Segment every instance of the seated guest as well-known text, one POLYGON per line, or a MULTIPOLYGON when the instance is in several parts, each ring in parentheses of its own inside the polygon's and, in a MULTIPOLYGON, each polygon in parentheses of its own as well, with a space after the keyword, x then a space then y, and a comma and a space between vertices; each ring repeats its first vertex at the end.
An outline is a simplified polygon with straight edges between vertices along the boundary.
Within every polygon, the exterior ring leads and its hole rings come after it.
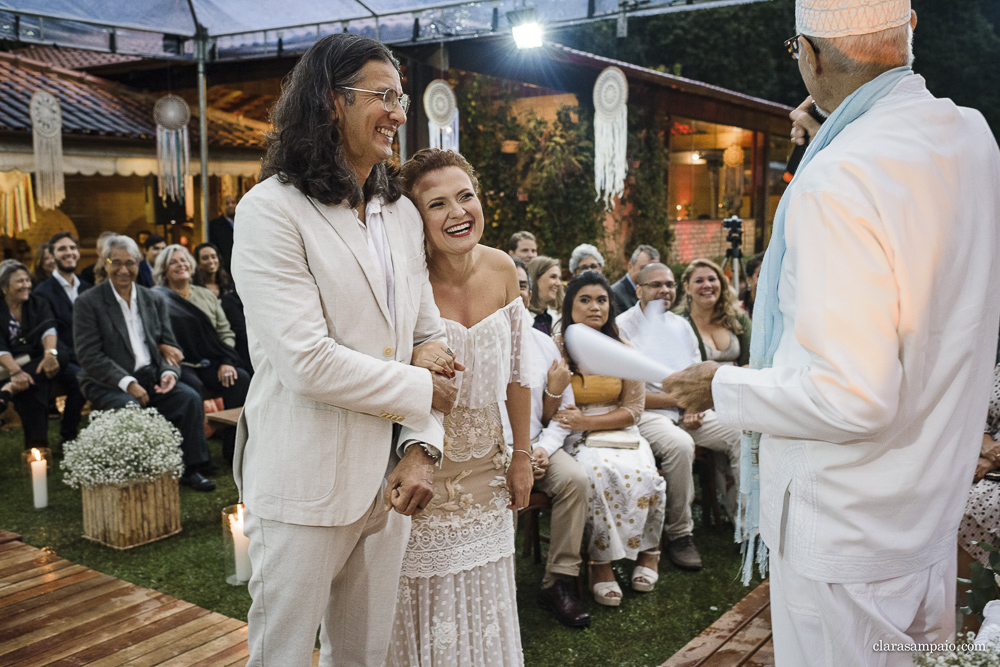
MULTIPOLYGON (((570 433, 566 440, 568 450, 580 463, 590 479, 588 499, 588 554, 594 564, 591 579, 594 598, 600 605, 619 606, 622 594, 610 562, 625 558, 637 561, 631 577, 631 589, 640 592, 651 592, 658 578, 659 548, 663 526, 666 482, 657 472, 654 456, 647 441, 641 437, 636 426, 643 412, 645 393, 642 382, 599 376, 582 375, 576 359, 566 356, 572 375, 571 383, 575 404, 559 410, 553 419, 570 433), (617 439, 619 447, 597 446, 603 436, 605 443, 617 439)), ((599 272, 588 270, 573 278, 567 285, 563 308, 563 325, 582 323, 616 340, 620 340, 615 321, 615 308, 609 284, 599 272)))
POLYGON ((194 255, 196 266, 193 270, 192 283, 207 289, 217 298, 220 298, 232 289, 232 284, 228 272, 221 266, 219 249, 211 243, 202 243, 195 248, 194 255))
POLYGON ((33 285, 37 287, 42 282, 48 279, 51 275, 55 268, 55 261, 52 250, 52 246, 50 242, 43 242, 38 246, 32 279, 33 285))
POLYGON ((144 248, 144 257, 139 266, 139 274, 136 282, 140 285, 151 288, 155 285, 152 274, 156 259, 166 246, 166 241, 164 237, 156 234, 150 234, 145 240, 143 244, 144 248))
POLYGON ((574 277, 585 271, 592 270, 601 273, 605 265, 605 260, 595 246, 588 244, 580 244, 572 251, 568 266, 570 272, 574 277))
POLYGON ((78 297, 74 309, 74 337, 81 373, 81 388, 95 410, 119 409, 131 403, 155 408, 181 432, 185 470, 180 481, 198 491, 213 491, 216 485, 200 471, 211 462, 205 435, 203 401, 195 389, 179 381, 180 368, 167 362, 161 354, 159 344, 178 347, 164 301, 147 288, 135 284, 141 254, 135 242, 130 237, 114 235, 105 245, 99 261, 107 266, 108 280, 78 297))
POLYGON ((23 424, 25 448, 48 447, 48 409, 51 380, 59 371, 55 321, 47 301, 32 293, 31 275, 25 265, 16 260, 4 260, 0 265, 0 289, 4 297, 0 307, 0 364, 9 376, 14 406, 23 424))
MULTIPOLYGON (((92 285, 96 285, 103 282, 105 274, 103 268, 99 259, 93 264, 89 265, 81 270, 80 275, 81 280, 92 285)), ((97 252, 98 258, 102 257, 104 244, 113 237, 116 236, 116 232, 106 231, 100 234, 95 244, 97 252)))
POLYGON ((741 366, 749 364, 751 325, 749 317, 738 309, 735 295, 726 276, 717 264, 707 259, 696 259, 689 264, 682 277, 685 292, 686 306, 681 314, 691 322, 697 335, 702 362, 709 360, 741 366))
POLYGON ((994 379, 982 441, 981 452, 974 475, 974 484, 970 491, 959 531, 959 576, 968 578, 968 567, 974 559, 988 565, 988 553, 976 546, 975 542, 986 543, 1000 550, 1000 482, 983 478, 988 473, 1000 470, 1000 394, 1000 362, 994 368, 994 379))
POLYGON ((615 298, 619 313, 623 313, 637 303, 638 298, 636 294, 637 278, 642 268, 651 262, 659 262, 660 258, 659 252, 655 247, 648 245, 639 245, 633 252, 627 264, 627 272, 621 279, 612 285, 612 289, 615 298))
MULTIPOLYGON (((562 449, 566 432, 550 420, 557 409, 573 404, 569 368, 551 337, 533 328, 532 333, 539 362, 537 369, 540 379, 531 389, 532 405, 530 427, 535 482, 534 489, 550 496, 552 506, 549 547, 545 573, 537 599, 539 606, 552 613, 559 622, 570 627, 590 627, 591 618, 574 594, 573 579, 578 576, 582 561, 580 551, 587 518, 587 497, 589 480, 581 465, 562 449)), ((531 288, 525 265, 519 258, 514 257, 522 299, 527 307, 530 301, 531 288)), ((513 435, 504 410, 501 413, 507 445, 513 446, 513 435)))
POLYGON ((508 254, 512 257, 518 258, 527 265, 532 260, 537 257, 537 243, 534 235, 527 231, 518 231, 511 236, 508 243, 508 254))
MULTIPOLYGON (((724 489, 724 507, 734 523, 737 514, 740 449, 740 432, 721 426, 713 409, 698 413, 685 412, 682 417, 676 406, 662 391, 660 383, 647 383, 643 415, 638 424, 640 434, 650 443, 667 483, 665 536, 667 555, 677 567, 692 570, 700 569, 702 565, 700 555, 692 540, 693 526, 691 505, 694 495, 692 468, 696 444, 722 454, 717 470, 721 478, 719 488, 724 489)), ((656 343, 666 350, 671 364, 671 371, 676 372, 701 361, 696 334, 687 320, 669 311, 676 297, 676 283, 671 270, 663 264, 649 263, 639 272, 637 290, 639 301, 635 306, 617 317, 616 323, 622 336, 641 346, 648 343, 639 335, 647 305, 658 300, 662 302, 665 321, 656 343)))
POLYGON ((532 293, 528 308, 534 317, 533 327, 545 334, 550 336, 558 330, 560 315, 559 310, 562 304, 561 293, 562 287, 559 260, 543 256, 538 256, 527 264, 528 277, 533 287, 532 293))
POLYGON ((745 311, 752 319, 753 313, 753 308, 756 297, 757 285, 763 260, 764 253, 762 252, 752 257, 747 263, 745 272, 746 276, 746 286, 741 297, 741 300, 745 311))
POLYGON ((61 441, 66 442, 76 438, 82 409, 86 401, 80 388, 78 376, 81 370, 76 357, 73 334, 73 312, 74 304, 79 295, 93 287, 75 275, 79 254, 77 239, 69 232, 59 232, 50 239, 56 264, 56 268, 51 277, 36 288, 35 293, 47 301, 55 319, 57 334, 57 348, 61 369, 54 379, 67 391, 60 429, 61 441))
MULTIPOLYGON (((154 270, 155 292, 163 297, 167 305, 173 331, 186 360, 181 371, 181 381, 197 390, 202 397, 206 397, 206 389, 219 393, 227 409, 244 406, 250 381, 250 375, 241 368, 242 362, 234 347, 235 338, 220 302, 208 289, 192 284, 191 275, 194 259, 182 245, 170 245, 159 255, 154 270)), ((231 464, 235 438, 235 428, 227 428, 222 433, 224 459, 231 464)))

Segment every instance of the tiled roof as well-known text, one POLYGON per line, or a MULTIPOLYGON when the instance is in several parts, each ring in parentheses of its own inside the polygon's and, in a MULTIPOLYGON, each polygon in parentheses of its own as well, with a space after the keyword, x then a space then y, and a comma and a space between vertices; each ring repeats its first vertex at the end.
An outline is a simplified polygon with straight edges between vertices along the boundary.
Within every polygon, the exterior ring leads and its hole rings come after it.
MULTIPOLYGON (((115 137, 155 141, 155 125, 153 119, 153 108, 157 97, 135 92, 121 85, 89 75, 41 63, 10 54, 0 53, 0 131, 31 133, 29 106, 31 97, 37 90, 44 89, 58 98, 62 110, 64 135, 115 137)), ((265 124, 209 109, 208 114, 209 145, 218 147, 263 148, 265 124)), ((198 144, 196 111, 194 107, 189 131, 194 145, 198 144)))
POLYGON ((12 52, 18 55, 32 60, 67 69, 84 70, 89 68, 143 60, 140 56, 125 55, 46 45, 34 45, 12 52))

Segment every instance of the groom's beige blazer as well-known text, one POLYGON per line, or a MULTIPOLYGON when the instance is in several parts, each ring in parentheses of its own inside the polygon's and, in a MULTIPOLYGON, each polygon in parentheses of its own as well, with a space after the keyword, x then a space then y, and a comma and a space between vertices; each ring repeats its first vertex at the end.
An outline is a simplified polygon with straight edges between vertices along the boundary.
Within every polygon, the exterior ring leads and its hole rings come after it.
POLYGON ((433 391, 430 371, 409 366, 413 345, 446 336, 427 277, 422 223, 417 210, 405 197, 382 208, 394 275, 395 326, 390 318, 385 285, 353 210, 346 205, 325 206, 272 177, 255 186, 237 206, 232 267, 236 285, 244 306, 254 373, 238 429, 234 460, 234 478, 247 509, 260 518, 311 526, 339 526, 353 523, 369 510, 385 476, 395 422, 422 433, 421 439, 440 450, 443 433, 430 415, 433 391))

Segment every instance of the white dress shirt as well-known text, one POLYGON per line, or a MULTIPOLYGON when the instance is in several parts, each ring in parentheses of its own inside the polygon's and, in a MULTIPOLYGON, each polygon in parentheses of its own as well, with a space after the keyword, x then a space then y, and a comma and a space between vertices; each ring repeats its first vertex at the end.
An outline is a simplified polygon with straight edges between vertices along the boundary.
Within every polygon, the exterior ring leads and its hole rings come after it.
MULTIPOLYGON (((675 361, 670 368, 671 372, 676 372, 702 361, 696 335, 688 320, 669 311, 663 313, 666 323, 664 329, 669 338, 659 342, 670 350, 669 359, 675 361)), ((622 337, 636 345, 638 350, 642 352, 642 338, 639 333, 644 315, 641 301, 617 317, 615 322, 622 337)), ((678 408, 657 408, 648 411, 664 415, 676 423, 681 419, 678 408)), ((663 393, 660 383, 646 383, 646 393, 663 393)), ((649 355, 655 358, 661 358, 665 355, 649 355)))
MULTIPOLYGON (((136 361, 133 371, 152 364, 152 358, 144 337, 142 322, 138 308, 136 287, 134 282, 131 286, 131 292, 129 302, 125 302, 116 289, 111 289, 122 311, 129 335, 130 344, 136 361)), ((119 388, 123 391, 127 391, 128 386, 137 380, 132 376, 125 376, 119 383, 119 388)), ((161 376, 169 374, 177 375, 169 370, 164 372, 161 376)))
POLYGON ((72 284, 66 280, 58 270, 55 270, 52 275, 56 278, 57 282, 61 285, 70 301, 75 304, 77 298, 80 285, 80 281, 78 277, 72 275, 73 280, 72 284))
POLYGON ((366 220, 362 223, 355 210, 355 217, 365 237, 371 255, 385 283, 386 293, 386 298, 391 324, 395 326, 394 274, 388 241, 382 216, 382 207, 380 198, 374 197, 367 204, 365 214, 366 220))
POLYGON ((980 446, 997 342, 996 324, 1000 318, 1000 251, 997 222, 1000 218, 1000 150, 980 113, 931 96, 921 76, 910 76, 838 135, 789 185, 785 235, 787 244, 778 289, 784 328, 770 369, 759 370, 720 367, 712 384, 715 409, 724 426, 760 431, 761 536, 804 578, 831 583, 866 583, 916 572, 954 555, 956 535, 980 446))

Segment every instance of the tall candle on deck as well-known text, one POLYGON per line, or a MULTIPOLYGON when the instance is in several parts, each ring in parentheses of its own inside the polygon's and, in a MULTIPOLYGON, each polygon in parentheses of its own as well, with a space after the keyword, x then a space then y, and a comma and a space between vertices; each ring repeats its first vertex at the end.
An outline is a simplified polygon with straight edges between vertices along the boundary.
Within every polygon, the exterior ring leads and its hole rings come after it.
POLYGON ((237 580, 244 582, 248 581, 251 577, 252 569, 248 551, 249 545, 249 541, 244 533, 243 504, 237 504, 237 513, 230 515, 230 522, 231 530, 234 542, 236 573, 237 580))
POLYGON ((35 509, 39 509, 47 507, 48 502, 47 485, 47 462, 42 456, 37 448, 32 448, 30 461, 34 504, 35 509))

